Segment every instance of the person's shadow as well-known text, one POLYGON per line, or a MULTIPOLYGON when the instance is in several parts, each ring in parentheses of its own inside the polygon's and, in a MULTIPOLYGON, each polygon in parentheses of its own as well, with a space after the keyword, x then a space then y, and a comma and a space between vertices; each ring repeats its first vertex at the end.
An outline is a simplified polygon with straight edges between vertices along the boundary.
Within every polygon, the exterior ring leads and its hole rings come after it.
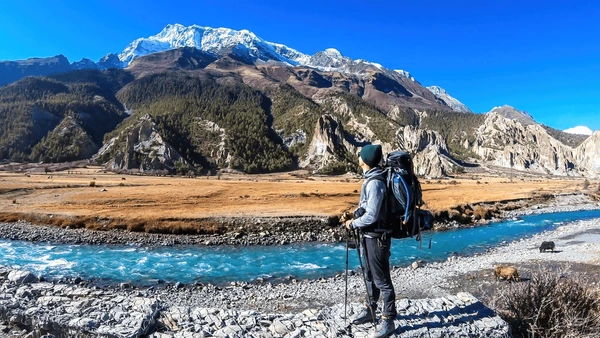
POLYGON ((430 312, 425 315, 397 315, 395 320, 401 320, 409 322, 409 326, 402 326, 398 325, 394 333, 397 334, 404 333, 408 331, 418 330, 422 328, 446 328, 456 326, 457 324, 468 323, 487 317, 495 317, 496 315, 494 311, 488 308, 482 302, 478 301, 462 308, 456 305, 450 309, 430 312), (415 325, 410 325, 410 322, 419 322, 415 325), (452 319, 448 319, 451 315, 452 319))

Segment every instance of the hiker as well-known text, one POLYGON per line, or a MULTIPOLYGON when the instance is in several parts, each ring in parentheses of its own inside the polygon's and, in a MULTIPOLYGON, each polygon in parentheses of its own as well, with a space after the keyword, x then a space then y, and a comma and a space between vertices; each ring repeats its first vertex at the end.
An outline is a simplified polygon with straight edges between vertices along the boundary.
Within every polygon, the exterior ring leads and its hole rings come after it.
POLYGON ((391 237, 372 231, 378 224, 386 219, 386 210, 384 201, 386 190, 386 185, 382 180, 373 178, 381 177, 383 170, 379 165, 382 158, 382 150, 380 145, 367 145, 360 150, 359 165, 363 169, 365 181, 362 186, 359 205, 353 220, 345 221, 346 229, 357 229, 360 235, 362 254, 365 264, 363 270, 367 286, 367 302, 362 312, 351 322, 356 325, 374 321, 377 304, 381 294, 384 303, 381 320, 372 337, 377 338, 387 337, 395 331, 394 320, 397 314, 395 303, 395 293, 391 278, 389 261, 390 255, 391 237))

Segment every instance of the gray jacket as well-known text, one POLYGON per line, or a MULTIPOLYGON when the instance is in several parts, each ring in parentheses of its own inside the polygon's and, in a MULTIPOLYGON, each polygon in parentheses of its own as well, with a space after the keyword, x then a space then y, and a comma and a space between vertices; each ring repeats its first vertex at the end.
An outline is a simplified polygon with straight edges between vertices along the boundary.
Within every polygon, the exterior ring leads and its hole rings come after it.
POLYGON ((362 216, 353 220, 352 225, 353 228, 362 228, 370 226, 381 220, 385 220, 386 216, 386 208, 382 204, 384 200, 386 191, 386 184, 381 180, 372 178, 383 174, 383 169, 380 167, 375 167, 364 173, 365 180, 362 185, 359 206, 365 209, 366 211, 362 216))

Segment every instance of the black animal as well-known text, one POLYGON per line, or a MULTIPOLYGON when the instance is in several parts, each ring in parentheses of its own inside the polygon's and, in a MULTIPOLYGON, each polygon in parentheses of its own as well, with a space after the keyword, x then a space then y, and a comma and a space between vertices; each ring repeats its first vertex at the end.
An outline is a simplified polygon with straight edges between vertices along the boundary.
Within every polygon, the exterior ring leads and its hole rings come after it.
POLYGON ((554 252, 555 247, 555 243, 552 241, 543 241, 539 248, 540 252, 540 253, 549 250, 552 252, 554 252))

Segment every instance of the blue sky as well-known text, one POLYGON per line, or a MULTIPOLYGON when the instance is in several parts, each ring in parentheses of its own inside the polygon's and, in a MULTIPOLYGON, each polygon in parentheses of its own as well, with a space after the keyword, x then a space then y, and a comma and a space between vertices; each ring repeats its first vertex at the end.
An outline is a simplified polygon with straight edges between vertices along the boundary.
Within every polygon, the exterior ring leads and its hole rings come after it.
POLYGON ((530 113, 537 121, 562 130, 577 125, 586 125, 595 130, 600 130, 600 1, 503 1, 491 0, 469 1, 346 1, 307 0, 296 2, 258 0, 238 1, 126 1, 103 0, 69 1, 5 0, 1 2, 0 21, 0 61, 63 54, 73 61, 86 57, 96 60, 110 52, 119 52, 134 39, 157 34, 166 24, 177 23, 250 30, 266 40, 282 43, 309 54, 331 47, 352 58, 361 58, 380 63, 388 68, 407 70, 424 85, 439 85, 477 112, 485 112, 498 105, 508 104, 530 113))

